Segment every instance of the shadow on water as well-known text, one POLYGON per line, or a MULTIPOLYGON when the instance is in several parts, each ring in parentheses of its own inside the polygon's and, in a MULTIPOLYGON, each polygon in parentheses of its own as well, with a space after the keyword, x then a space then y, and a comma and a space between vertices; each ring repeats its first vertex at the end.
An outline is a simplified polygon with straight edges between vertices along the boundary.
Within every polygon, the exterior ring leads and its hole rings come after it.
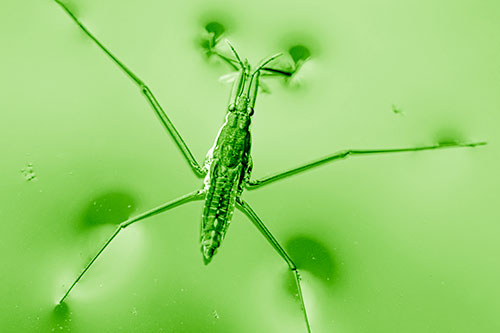
POLYGON ((468 140, 464 140, 464 137, 461 132, 455 129, 449 128, 441 128, 434 134, 434 138, 437 143, 444 146, 447 145, 454 145, 458 143, 462 143, 467 141, 468 140))
POLYGON ((334 258, 331 254, 328 248, 319 241, 311 237, 303 235, 299 235, 290 239, 286 242, 285 247, 292 258, 300 270, 309 272, 325 284, 330 285, 336 281, 338 272, 337 272, 334 258))
POLYGON ((227 46, 225 43, 221 43, 222 39, 227 38, 227 33, 233 30, 233 16, 227 13, 226 10, 211 8, 210 10, 203 13, 199 17, 196 24, 199 28, 198 35, 196 38, 196 43, 201 49, 205 55, 207 60, 210 58, 216 58, 218 57, 213 57, 217 51, 220 51, 221 46, 224 50, 227 46))
MULTIPOLYGON (((203 51, 207 59, 217 54, 220 62, 227 62, 236 69, 229 59, 235 60, 233 54, 229 51, 224 43, 219 43, 225 38, 230 38, 226 24, 221 22, 228 22, 228 18, 223 18, 224 15, 211 13, 206 13, 200 20, 200 24, 199 35, 197 39, 197 44, 203 51)), ((318 49, 314 42, 308 43, 313 39, 301 35, 299 36, 290 36, 284 37, 281 46, 277 45, 283 52, 286 56, 273 63, 278 65, 274 74, 279 73, 284 74, 287 79, 285 83, 290 83, 288 79, 294 76, 305 62, 309 60, 311 56, 311 50, 309 44, 313 44, 314 52, 318 49)))
POLYGON ((98 195, 94 198, 90 199, 88 203, 83 209, 81 217, 81 226, 85 229, 107 224, 118 224, 130 217, 131 213, 135 210, 136 204, 136 199, 131 194, 121 191, 112 190, 98 195))
MULTIPOLYGON (((331 287, 339 280, 336 261, 330 250, 318 240, 305 235, 297 235, 286 242, 284 247, 301 272, 307 272, 311 274, 326 286, 331 287)), ((288 277, 286 280, 286 288, 289 293, 295 295, 297 291, 296 290, 295 281, 292 275, 288 273, 288 277)))
POLYGON ((72 325, 71 313, 67 304, 63 303, 55 306, 50 316, 50 321, 49 323, 53 331, 71 331, 72 325))
POLYGON ((204 25, 204 28, 201 33, 198 41, 199 45, 203 50, 207 58, 213 54, 213 50, 219 42, 226 31, 225 26, 221 23, 217 21, 210 21, 204 25))

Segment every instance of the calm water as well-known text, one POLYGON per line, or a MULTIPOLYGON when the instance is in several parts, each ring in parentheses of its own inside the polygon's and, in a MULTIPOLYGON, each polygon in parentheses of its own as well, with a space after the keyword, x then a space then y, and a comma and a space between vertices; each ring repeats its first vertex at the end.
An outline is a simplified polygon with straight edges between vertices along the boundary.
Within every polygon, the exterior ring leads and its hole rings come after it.
MULTIPOLYGON (((325 167, 243 194, 302 269, 303 287, 313 332, 492 332, 500 329, 496 316, 500 303, 498 256, 500 252, 498 200, 499 138, 499 3, 492 1, 419 1, 289 2, 191 1, 181 5, 163 1, 108 1, 71 1, 78 16, 151 87, 199 160, 203 159, 222 122, 230 87, 217 79, 230 71, 222 64, 207 64, 196 47, 196 37, 206 20, 218 20, 227 26, 232 43, 253 63, 296 42, 309 46, 312 56, 299 75, 301 86, 287 87, 274 80, 267 83, 273 93, 259 95, 253 126, 254 176, 259 177, 341 149, 415 146, 449 138, 489 142, 488 147, 357 158, 325 167), (392 112, 393 103, 403 114, 392 112)), ((305 332, 302 315, 286 265, 240 212, 236 213, 224 243, 211 265, 204 267, 198 242, 202 202, 192 203, 124 230, 71 294, 65 307, 54 308, 57 300, 120 221, 201 186, 155 118, 138 89, 77 28, 67 15, 52 1, 1 2, 0 9, 1 81, 0 85, 1 209, 0 331, 8 332, 66 331, 85 332, 305 332)))

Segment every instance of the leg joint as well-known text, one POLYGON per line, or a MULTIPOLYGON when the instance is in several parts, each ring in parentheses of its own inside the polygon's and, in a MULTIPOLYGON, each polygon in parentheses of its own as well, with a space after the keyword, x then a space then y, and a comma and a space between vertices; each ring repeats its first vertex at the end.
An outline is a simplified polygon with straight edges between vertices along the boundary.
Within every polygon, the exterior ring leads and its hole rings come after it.
POLYGON ((350 150, 343 150, 342 152, 341 150, 340 157, 343 158, 344 158, 352 154, 352 151, 350 150))

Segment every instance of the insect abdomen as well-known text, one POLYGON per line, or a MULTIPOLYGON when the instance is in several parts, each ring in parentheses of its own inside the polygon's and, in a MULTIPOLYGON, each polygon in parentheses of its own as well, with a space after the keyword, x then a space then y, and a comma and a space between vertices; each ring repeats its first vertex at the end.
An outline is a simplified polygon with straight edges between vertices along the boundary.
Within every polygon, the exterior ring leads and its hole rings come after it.
POLYGON ((234 211, 237 193, 238 183, 239 178, 234 176, 239 175, 238 167, 223 175, 216 177, 210 181, 207 191, 204 210, 202 218, 201 235, 201 248, 205 264, 208 264, 223 240, 234 211))

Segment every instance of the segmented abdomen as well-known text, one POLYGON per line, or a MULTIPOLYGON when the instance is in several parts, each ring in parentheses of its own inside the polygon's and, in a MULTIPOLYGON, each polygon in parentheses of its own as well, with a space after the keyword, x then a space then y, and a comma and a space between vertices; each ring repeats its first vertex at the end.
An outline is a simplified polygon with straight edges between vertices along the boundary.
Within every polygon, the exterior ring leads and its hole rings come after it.
POLYGON ((207 192, 205 201, 205 205, 202 217, 201 232, 201 248, 205 264, 208 264, 223 240, 234 211, 240 176, 241 168, 238 167, 233 169, 225 168, 224 172, 215 172, 207 187, 207 192))

